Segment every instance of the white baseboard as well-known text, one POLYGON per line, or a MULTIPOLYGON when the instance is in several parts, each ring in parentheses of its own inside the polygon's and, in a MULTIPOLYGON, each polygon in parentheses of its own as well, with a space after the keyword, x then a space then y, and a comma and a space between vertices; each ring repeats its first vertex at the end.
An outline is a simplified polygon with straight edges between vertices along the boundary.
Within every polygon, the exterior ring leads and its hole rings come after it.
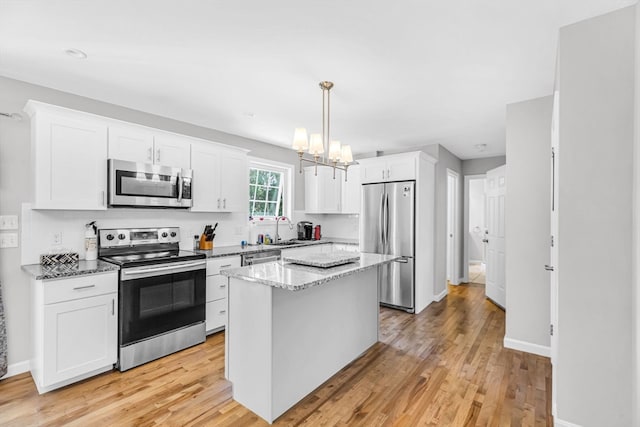
POLYGON ((442 292, 434 296, 434 301, 437 302, 441 301, 448 293, 448 290, 446 289, 445 288, 442 292))
POLYGON ((557 427, 581 427, 583 426, 566 421, 561 420, 557 418, 554 418, 554 426, 557 427))
POLYGON ((29 372, 30 368, 30 363, 27 359, 26 361, 19 362, 17 363, 7 365, 7 371, 6 375, 0 378, 0 380, 8 378, 25 372, 29 372))
POLYGON ((550 346, 544 346, 527 342, 509 338, 505 337, 503 343, 504 347, 507 348, 517 350, 534 354, 546 357, 550 357, 550 346))

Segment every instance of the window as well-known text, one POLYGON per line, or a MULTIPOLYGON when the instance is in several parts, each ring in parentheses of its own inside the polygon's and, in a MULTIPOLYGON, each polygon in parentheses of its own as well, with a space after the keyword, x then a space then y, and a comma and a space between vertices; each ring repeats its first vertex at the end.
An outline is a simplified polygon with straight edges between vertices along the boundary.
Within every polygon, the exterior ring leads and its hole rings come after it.
POLYGON ((266 218, 280 216, 288 216, 291 210, 290 189, 291 175, 293 170, 292 166, 272 161, 257 159, 250 159, 249 166, 249 215, 253 217, 262 217, 266 218))

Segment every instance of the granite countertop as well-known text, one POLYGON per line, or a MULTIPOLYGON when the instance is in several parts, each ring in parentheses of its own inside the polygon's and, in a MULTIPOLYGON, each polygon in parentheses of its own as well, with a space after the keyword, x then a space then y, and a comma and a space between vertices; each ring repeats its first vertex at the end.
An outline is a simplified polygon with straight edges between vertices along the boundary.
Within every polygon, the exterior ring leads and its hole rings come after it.
POLYGON ((205 254, 208 258, 213 258, 262 252, 269 250, 278 249, 285 250, 283 249, 297 248, 307 246, 327 244, 333 243, 355 245, 359 245, 357 239, 333 238, 325 238, 321 240, 301 241, 299 243, 288 245, 250 245, 243 248, 243 247, 239 245, 214 247, 212 250, 194 250, 193 252, 205 254))
MULTIPOLYGON (((82 260, 76 263, 60 264, 52 266, 45 266, 38 264, 23 265, 21 269, 37 280, 45 280, 93 274, 119 270, 119 266, 101 260, 91 261, 82 260)), ((279 245, 254 245, 243 248, 239 245, 215 247, 211 250, 198 250, 193 252, 200 253, 204 253, 207 258, 213 258, 259 252, 276 249, 282 249, 297 248, 306 246, 327 244, 334 243, 358 245, 357 239, 331 238, 326 238, 318 241, 302 241, 293 245, 277 246, 279 245)))
POLYGON ((21 268, 36 280, 45 280, 93 274, 119 270, 119 266, 100 260, 91 261, 81 260, 75 263, 59 264, 51 266, 45 266, 38 264, 23 265, 21 268))
POLYGON ((329 268, 310 267, 279 261, 223 270, 219 274, 229 277, 294 291, 300 290, 315 286, 353 274, 396 260, 401 257, 391 255, 360 253, 360 261, 329 268))

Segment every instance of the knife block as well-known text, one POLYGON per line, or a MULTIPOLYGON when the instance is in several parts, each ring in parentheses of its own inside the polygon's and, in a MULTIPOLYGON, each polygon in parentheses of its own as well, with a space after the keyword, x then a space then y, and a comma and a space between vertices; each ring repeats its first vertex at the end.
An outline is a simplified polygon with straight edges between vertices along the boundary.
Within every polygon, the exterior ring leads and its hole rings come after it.
POLYGON ((206 241, 206 235, 204 234, 202 234, 200 238, 199 245, 199 249, 202 250, 212 250, 213 248, 213 241, 206 241))

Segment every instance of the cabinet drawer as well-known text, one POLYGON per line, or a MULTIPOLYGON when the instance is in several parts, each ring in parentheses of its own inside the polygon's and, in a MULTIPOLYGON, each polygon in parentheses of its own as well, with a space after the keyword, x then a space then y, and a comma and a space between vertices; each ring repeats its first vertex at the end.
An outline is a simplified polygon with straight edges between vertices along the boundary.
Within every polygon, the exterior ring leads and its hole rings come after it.
POLYGON ((226 276, 218 275, 211 276, 207 276, 206 281, 206 302, 217 300, 223 298, 227 298, 227 289, 228 279, 226 276))
POLYGON ((226 325, 227 321, 227 298, 223 299, 206 303, 206 330, 209 331, 226 325))
POLYGON ((44 304, 49 304, 66 301, 95 296, 118 291, 118 284, 117 271, 112 273, 88 275, 84 276, 48 281, 44 281, 43 285, 44 293, 44 304))
POLYGON ((207 276, 215 275, 219 274, 220 270, 232 267, 240 267, 241 265, 240 256, 234 256, 230 257, 216 258, 207 260, 206 271, 207 276))

